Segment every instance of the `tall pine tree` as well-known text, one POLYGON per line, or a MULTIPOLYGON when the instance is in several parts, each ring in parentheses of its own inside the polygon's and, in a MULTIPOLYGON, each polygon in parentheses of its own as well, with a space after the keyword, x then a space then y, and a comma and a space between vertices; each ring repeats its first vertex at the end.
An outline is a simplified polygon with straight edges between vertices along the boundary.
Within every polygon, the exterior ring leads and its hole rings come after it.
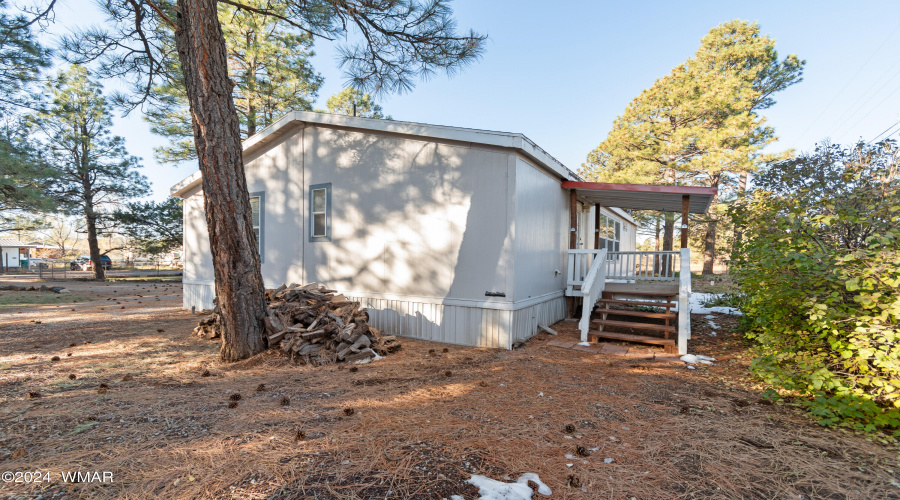
MULTIPOLYGON (((804 62, 792 54, 780 61, 772 38, 761 34, 757 24, 736 20, 715 27, 703 38, 696 54, 645 90, 627 106, 624 114, 617 118, 607 138, 589 154, 580 174, 589 179, 616 182, 657 183, 712 186, 723 190, 733 184, 742 174, 756 170, 759 165, 783 158, 788 154, 763 154, 762 149, 777 139, 773 130, 759 112, 774 105, 774 94, 800 81, 804 62)), ((704 238, 704 273, 711 273, 715 258, 718 212, 714 205, 706 217, 707 229, 704 238)), ((672 249, 674 215, 667 214, 664 234, 664 249, 672 249)))
POLYGON ((47 93, 53 101, 46 108, 33 114, 31 118, 38 139, 46 152, 46 159, 58 176, 51 190, 52 195, 63 202, 66 213, 83 215, 93 271, 96 279, 106 279, 100 260, 98 236, 103 230, 105 222, 112 216, 112 207, 130 198, 146 194, 148 190, 147 180, 135 170, 139 167, 139 159, 127 154, 123 138, 111 134, 111 109, 98 83, 91 80, 87 70, 80 65, 72 65, 47 84, 47 93))

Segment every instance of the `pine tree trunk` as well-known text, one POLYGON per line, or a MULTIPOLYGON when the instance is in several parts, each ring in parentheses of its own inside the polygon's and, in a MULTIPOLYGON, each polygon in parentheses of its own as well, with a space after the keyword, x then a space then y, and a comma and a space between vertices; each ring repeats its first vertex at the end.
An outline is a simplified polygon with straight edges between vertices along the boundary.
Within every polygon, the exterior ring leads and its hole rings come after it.
MULTIPOLYGON (((713 274, 714 263, 716 254, 717 225, 718 221, 713 213, 714 208, 717 202, 718 194, 716 194, 711 201, 709 212, 710 220, 708 224, 704 240, 704 261, 702 274, 707 275, 713 274)), ((710 185, 718 190, 720 181, 720 174, 711 175, 710 185)))
MULTIPOLYGON (((671 212, 666 212, 664 216, 663 245, 663 251, 673 251, 675 213, 671 212)), ((662 271, 663 275, 668 275, 673 260, 667 256, 663 261, 662 271)))
POLYGON ((88 158, 89 158, 90 141, 86 127, 83 123, 76 130, 80 132, 81 136, 81 140, 79 145, 81 150, 80 161, 80 175, 83 189, 82 196, 84 203, 85 216, 87 229, 87 240, 94 279, 99 280, 105 280, 105 271, 102 264, 100 255, 96 223, 97 215, 94 208, 92 185, 88 174, 89 170, 88 158))
MULTIPOLYGON (((740 173, 738 188, 738 195, 743 196, 746 192, 747 185, 749 180, 749 172, 745 171, 740 173)), ((734 242, 733 246, 739 244, 742 239, 743 233, 742 228, 735 226, 734 231, 734 242)))
POLYGON ((265 348, 263 337, 266 308, 257 242, 252 228, 249 198, 244 171, 239 121, 232 97, 233 84, 227 73, 226 43, 217 16, 216 0, 178 0, 178 27, 175 38, 191 112, 195 144, 201 170, 205 209, 215 274, 216 297, 220 315, 223 341, 220 356, 226 362, 241 360, 260 352, 265 348))
POLYGON ((87 196, 85 202, 85 206, 87 233, 87 239, 90 257, 94 279, 99 280, 105 280, 105 272, 101 260, 96 225, 96 215, 93 209, 93 203, 91 197, 87 196))
POLYGON ((716 254, 717 220, 711 220, 708 224, 704 242, 704 261, 702 273, 704 275, 709 275, 714 274, 714 265, 716 254))
MULTIPOLYGON (((661 244, 660 237, 661 226, 660 223, 660 218, 657 213, 655 217, 655 251, 659 253, 661 244)), ((653 271, 654 275, 659 275, 660 271, 660 260, 658 256, 654 260, 654 267, 653 271)))

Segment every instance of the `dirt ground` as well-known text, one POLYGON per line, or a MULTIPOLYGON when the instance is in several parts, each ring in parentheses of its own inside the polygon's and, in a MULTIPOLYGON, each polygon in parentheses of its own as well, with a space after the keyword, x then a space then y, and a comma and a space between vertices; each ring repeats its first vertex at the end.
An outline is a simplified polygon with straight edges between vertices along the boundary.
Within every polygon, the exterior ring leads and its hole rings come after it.
MULTIPOLYGON (((546 333, 513 351, 472 348, 407 339, 401 352, 364 366, 305 367, 269 353, 227 367, 217 361, 218 344, 189 335, 199 318, 181 310, 180 283, 68 283, 71 294, 31 300, 42 292, 0 292, 0 472, 31 472, 30 483, 0 482, 0 495, 18 498, 256 498, 379 499, 477 497, 477 489, 464 483, 473 473, 509 481, 526 472, 536 472, 558 499, 769 498, 900 498, 897 450, 849 433, 821 428, 788 406, 764 402, 746 374, 746 344, 732 332, 734 320, 717 316, 718 336, 709 336, 708 319, 695 316, 692 352, 717 357, 717 365, 689 370, 684 364, 606 356, 549 346, 546 333), (62 472, 98 472, 78 482, 62 480, 62 472), (103 472, 112 473, 112 481, 101 482, 103 472)), ((573 323, 558 323, 561 335, 575 335, 573 323)))

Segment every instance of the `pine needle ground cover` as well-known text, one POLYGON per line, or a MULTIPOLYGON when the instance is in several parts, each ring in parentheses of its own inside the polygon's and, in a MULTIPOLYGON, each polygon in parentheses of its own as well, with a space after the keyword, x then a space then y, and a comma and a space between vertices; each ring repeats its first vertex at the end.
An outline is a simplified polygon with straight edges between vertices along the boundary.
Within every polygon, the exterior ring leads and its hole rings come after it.
MULTIPOLYGON (((897 450, 846 431, 823 428, 790 406, 765 400, 748 371, 749 345, 735 330, 733 317, 716 317, 718 336, 709 335, 708 318, 695 316, 691 351, 717 358, 716 364, 691 370, 677 363, 603 356, 549 346, 544 333, 515 351, 472 348, 406 339, 400 352, 366 365, 307 367, 269 352, 230 366, 217 362, 219 344, 190 335, 198 317, 182 309, 179 284, 68 282, 67 288, 92 300, 59 307, 54 304, 0 311, 0 471, 52 471, 52 482, 0 484, 0 495, 130 498, 311 498, 329 499, 478 497, 476 489, 464 482, 475 474, 510 483, 525 473, 536 473, 553 491, 551 498, 797 498, 887 498, 899 494, 897 450), (57 474, 75 470, 114 473, 112 483, 59 481, 57 474)), ((561 336, 576 335, 572 322, 552 326, 561 336)))

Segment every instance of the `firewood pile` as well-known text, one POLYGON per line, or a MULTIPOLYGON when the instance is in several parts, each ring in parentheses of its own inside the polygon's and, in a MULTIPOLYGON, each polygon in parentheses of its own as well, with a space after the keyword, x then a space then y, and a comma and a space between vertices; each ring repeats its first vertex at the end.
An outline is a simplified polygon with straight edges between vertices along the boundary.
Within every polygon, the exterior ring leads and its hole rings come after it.
MULTIPOLYGON (((349 300, 342 295, 317 283, 284 285, 276 289, 266 290, 267 311, 266 324, 266 338, 270 349, 278 349, 295 359, 311 365, 324 365, 342 362, 364 362, 399 350, 403 346, 397 337, 383 334, 368 323, 368 313, 358 302, 349 300)), ((202 319, 194 330, 195 334, 208 339, 220 337, 218 305, 211 315, 202 319)))

